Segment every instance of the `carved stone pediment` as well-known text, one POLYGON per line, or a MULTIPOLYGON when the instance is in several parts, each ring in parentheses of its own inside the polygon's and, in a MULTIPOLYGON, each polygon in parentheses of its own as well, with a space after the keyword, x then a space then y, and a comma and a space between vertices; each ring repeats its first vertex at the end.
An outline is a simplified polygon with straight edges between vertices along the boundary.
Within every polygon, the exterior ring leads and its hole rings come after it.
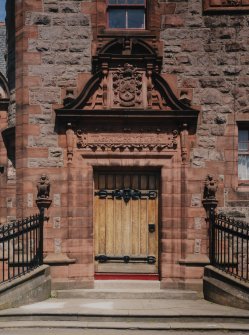
POLYGON ((92 117, 98 118, 98 112, 102 113, 103 119, 105 114, 122 117, 122 113, 126 114, 135 114, 139 111, 146 113, 152 113, 151 118, 155 112, 165 112, 165 115, 172 111, 171 117, 181 117, 184 113, 184 118, 193 117, 197 123, 198 111, 191 107, 188 97, 178 99, 175 95, 166 81, 160 74, 161 61, 161 57, 157 55, 157 51, 144 42, 133 39, 122 38, 109 43, 101 48, 98 55, 94 57, 93 64, 94 73, 87 83, 78 97, 74 99, 73 95, 70 89, 68 90, 69 94, 64 98, 64 107, 56 110, 57 121, 65 117, 67 122, 73 122, 73 118, 78 117, 84 119, 87 113, 92 111, 92 117))
POLYGON ((129 63, 126 63, 122 66, 109 70, 107 75, 104 77, 102 73, 95 74, 89 81, 81 93, 79 97, 75 99, 63 108, 57 110, 61 115, 63 111, 73 110, 103 110, 126 109, 163 110, 167 111, 171 110, 176 111, 194 111, 194 109, 180 101, 174 94, 165 80, 158 73, 152 72, 149 76, 146 70, 140 69, 129 63))

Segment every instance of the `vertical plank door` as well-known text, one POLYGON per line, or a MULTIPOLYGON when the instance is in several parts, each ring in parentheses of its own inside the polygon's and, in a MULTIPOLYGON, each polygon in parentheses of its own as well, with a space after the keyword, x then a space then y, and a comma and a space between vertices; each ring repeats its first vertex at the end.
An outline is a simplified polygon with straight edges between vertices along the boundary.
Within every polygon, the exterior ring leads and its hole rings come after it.
POLYGON ((95 273, 105 272, 120 273, 158 273, 158 199, 159 179, 157 173, 147 172, 111 172, 99 171, 94 174, 94 232, 95 254, 95 273), (119 196, 124 189, 128 192, 141 192, 142 197, 132 197, 125 199, 119 196), (153 190, 153 196, 147 196, 153 190), (126 256, 126 261, 123 260, 126 256))

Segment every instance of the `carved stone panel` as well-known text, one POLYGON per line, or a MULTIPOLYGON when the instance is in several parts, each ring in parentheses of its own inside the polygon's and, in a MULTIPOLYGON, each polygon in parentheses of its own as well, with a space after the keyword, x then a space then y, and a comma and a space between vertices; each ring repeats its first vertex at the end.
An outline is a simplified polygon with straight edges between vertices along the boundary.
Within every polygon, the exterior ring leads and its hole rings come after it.
POLYGON ((137 70, 134 66, 126 62, 123 67, 112 72, 112 77, 113 107, 142 107, 142 100, 143 74, 137 70))
POLYGON ((211 12, 209 13, 215 12, 213 13, 221 12, 226 13, 224 12, 239 11, 249 11, 249 1, 247 0, 204 0, 203 4, 204 12, 211 12))
POLYGON ((132 128, 107 129, 109 128, 101 129, 81 129, 76 131, 77 141, 77 147, 83 149, 89 149, 93 151, 145 151, 155 151, 159 152, 165 150, 175 150, 177 147, 177 142, 178 132, 175 130, 171 132, 167 131, 166 129, 149 127, 142 127, 140 128, 132 128))

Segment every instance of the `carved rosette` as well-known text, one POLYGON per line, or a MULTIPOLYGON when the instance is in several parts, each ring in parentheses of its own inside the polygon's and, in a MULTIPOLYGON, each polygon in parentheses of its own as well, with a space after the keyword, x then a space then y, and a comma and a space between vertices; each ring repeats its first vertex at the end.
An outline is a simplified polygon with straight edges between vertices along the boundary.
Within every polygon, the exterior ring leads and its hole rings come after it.
POLYGON ((225 5, 230 6, 237 6, 241 5, 241 0, 226 0, 221 4, 225 5))
POLYGON ((102 130, 92 132, 91 130, 76 130, 77 142, 77 147, 81 149, 89 149, 93 151, 121 151, 121 152, 126 150, 131 151, 155 151, 159 152, 165 150, 175 150, 177 147, 177 143, 178 131, 174 130, 173 132, 169 133, 164 130, 158 129, 149 129, 142 128, 138 129, 126 129, 120 130, 115 133, 110 130, 100 131, 102 130))
POLYGON ((114 107, 140 107, 142 103, 142 81, 143 77, 141 72, 140 72, 130 64, 126 63, 123 68, 117 70, 112 73, 113 89, 113 101, 114 107))

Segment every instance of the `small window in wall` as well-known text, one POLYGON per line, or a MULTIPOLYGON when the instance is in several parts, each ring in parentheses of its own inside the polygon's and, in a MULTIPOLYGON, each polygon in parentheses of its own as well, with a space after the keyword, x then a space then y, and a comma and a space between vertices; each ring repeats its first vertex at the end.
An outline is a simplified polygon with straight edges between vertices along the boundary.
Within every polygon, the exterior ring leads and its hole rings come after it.
POLYGON ((249 180, 249 130, 241 129, 239 129, 238 136, 239 134, 238 145, 238 172, 239 180, 249 180))
POLYGON ((6 1, 4 0, 0 0, 0 22, 5 22, 6 11, 5 9, 6 1))
POLYGON ((146 4, 146 0, 107 0, 108 5, 107 9, 108 15, 108 24, 109 28, 114 29, 145 29, 146 4))

